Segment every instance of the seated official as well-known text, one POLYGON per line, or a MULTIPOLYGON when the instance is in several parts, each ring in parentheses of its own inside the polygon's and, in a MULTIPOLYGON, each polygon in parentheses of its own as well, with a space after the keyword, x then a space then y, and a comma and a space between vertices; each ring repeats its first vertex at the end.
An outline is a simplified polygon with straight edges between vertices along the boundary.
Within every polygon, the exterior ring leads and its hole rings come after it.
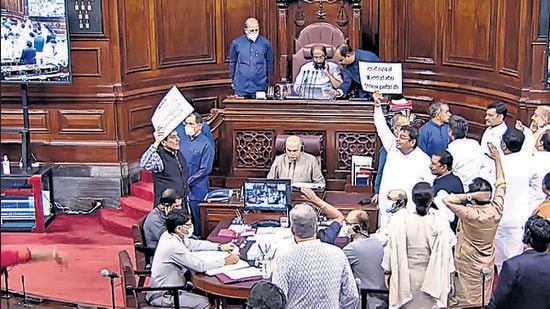
MULTIPOLYGON (((186 212, 173 212, 166 221, 167 230, 162 235, 159 241, 151 269, 151 287, 160 287, 183 286, 187 283, 185 275, 188 269, 198 272, 202 272, 226 265, 236 264, 239 260, 239 254, 231 254, 224 258, 220 258, 212 257, 211 259, 205 260, 193 255, 192 252, 197 251, 222 251, 229 252, 233 250, 235 246, 231 243, 219 244, 204 240, 197 240, 190 238, 193 234, 193 226, 190 215, 186 212)), ((209 298, 186 291, 180 291, 179 298, 180 306, 184 308, 210 308, 209 298)), ((146 300, 153 306, 162 307, 172 307, 173 303, 172 294, 167 294, 163 291, 147 292, 146 300)))
POLYGON ((174 209, 181 208, 182 200, 175 190, 170 188, 163 191, 160 201, 156 206, 146 217, 143 224, 143 232, 147 247, 154 250, 157 246, 159 238, 166 229, 166 220, 168 216, 174 209))
POLYGON ((317 211, 311 205, 303 203, 295 206, 290 212, 290 226, 296 245, 284 256, 280 257, 274 268, 272 282, 281 288, 287 299, 287 308, 358 308, 359 299, 357 287, 349 264, 342 250, 335 246, 323 243, 316 239, 317 223, 317 211))
POLYGON ((296 78, 294 84, 294 90, 300 97, 318 99, 329 98, 333 98, 336 93, 335 89, 339 87, 342 83, 342 77, 338 65, 335 63, 327 61, 327 51, 324 45, 315 45, 311 50, 313 61, 303 64, 296 78))
POLYGON ((320 165, 316 158, 313 155, 303 152, 303 145, 300 137, 296 136, 289 136, 285 142, 285 153, 276 157, 267 176, 268 179, 290 179, 293 183, 298 182, 313 183, 321 185, 325 188, 325 179, 322 174, 320 165))

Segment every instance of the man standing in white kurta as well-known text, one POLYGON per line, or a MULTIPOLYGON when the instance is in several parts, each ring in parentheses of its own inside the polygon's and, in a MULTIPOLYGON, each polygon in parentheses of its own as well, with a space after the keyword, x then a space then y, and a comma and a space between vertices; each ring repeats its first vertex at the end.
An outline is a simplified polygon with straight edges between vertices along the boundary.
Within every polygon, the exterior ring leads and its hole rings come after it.
MULTIPOLYGON (((417 129, 411 126, 403 126, 397 134, 397 140, 386 123, 379 99, 375 98, 374 121, 378 135, 381 141, 383 146, 387 151, 387 157, 380 186, 378 208, 379 206, 379 226, 382 227, 388 223, 389 216, 386 210, 392 207, 393 201, 389 200, 387 196, 390 190, 397 189, 403 189, 410 197, 412 188, 417 183, 423 181, 432 183, 434 178, 429 168, 432 160, 421 149, 417 147, 419 138, 417 129)), ((407 209, 411 212, 415 213, 415 206, 410 199, 407 205, 407 209)))

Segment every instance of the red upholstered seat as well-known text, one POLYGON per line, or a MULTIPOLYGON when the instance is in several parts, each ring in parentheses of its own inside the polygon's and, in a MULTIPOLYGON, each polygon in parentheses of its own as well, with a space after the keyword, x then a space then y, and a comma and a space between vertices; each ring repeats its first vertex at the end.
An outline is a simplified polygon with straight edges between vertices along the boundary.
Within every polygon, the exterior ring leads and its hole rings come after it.
POLYGON ((292 76, 293 81, 299 72, 301 66, 312 59, 311 51, 311 47, 315 45, 322 45, 326 47, 327 51, 327 57, 329 61, 338 62, 331 60, 337 47, 341 44, 347 42, 343 32, 336 26, 332 24, 324 22, 317 22, 319 23, 314 23, 307 26, 303 29, 295 40, 295 46, 294 50, 295 52, 292 56, 292 76))

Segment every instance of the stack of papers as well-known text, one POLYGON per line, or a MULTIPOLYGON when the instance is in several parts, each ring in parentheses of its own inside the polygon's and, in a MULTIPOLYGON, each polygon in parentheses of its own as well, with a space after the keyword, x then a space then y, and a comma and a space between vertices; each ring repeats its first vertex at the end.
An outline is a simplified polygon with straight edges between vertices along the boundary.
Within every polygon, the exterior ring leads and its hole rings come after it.
POLYGON ((231 271, 245 268, 250 267, 248 263, 242 260, 239 260, 236 264, 230 265, 226 265, 206 271, 207 275, 211 276, 222 273, 226 273, 231 271))
POLYGON ((249 267, 239 269, 231 270, 223 273, 226 275, 226 276, 233 280, 243 279, 246 278, 262 276, 260 269, 254 267, 248 266, 249 267))

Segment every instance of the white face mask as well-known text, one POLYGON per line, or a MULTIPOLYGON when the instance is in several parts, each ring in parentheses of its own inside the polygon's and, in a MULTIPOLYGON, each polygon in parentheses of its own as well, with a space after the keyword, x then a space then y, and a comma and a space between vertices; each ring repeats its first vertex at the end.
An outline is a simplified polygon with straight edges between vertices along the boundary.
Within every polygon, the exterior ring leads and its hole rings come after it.
POLYGON ((195 132, 195 129, 193 127, 185 126, 185 131, 186 135, 190 136, 190 137, 194 136, 195 132))
POLYGON ((189 238, 193 236, 193 225, 192 227, 188 229, 184 235, 184 237, 189 238))
POLYGON ((253 33, 249 32, 248 31, 246 35, 248 39, 254 42, 256 42, 257 39, 259 35, 259 32, 255 32, 253 33))

